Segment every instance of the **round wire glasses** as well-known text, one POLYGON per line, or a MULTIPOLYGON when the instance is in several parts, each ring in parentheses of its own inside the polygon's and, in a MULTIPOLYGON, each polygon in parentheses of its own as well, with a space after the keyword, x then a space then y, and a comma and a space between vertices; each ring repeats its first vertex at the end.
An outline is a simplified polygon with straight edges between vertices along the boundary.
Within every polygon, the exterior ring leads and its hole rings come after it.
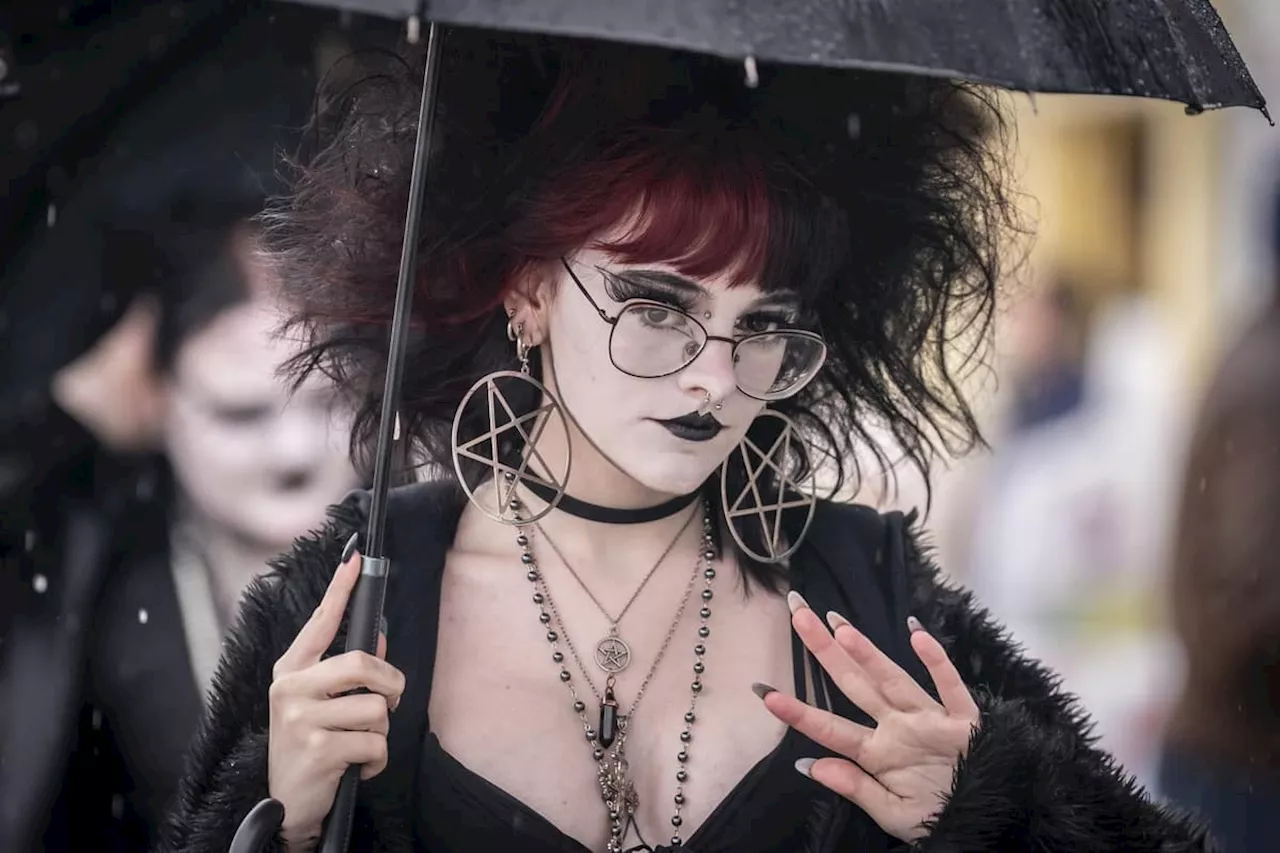
POLYGON ((566 259, 561 262, 572 280, 603 321, 610 325, 609 355, 614 366, 623 373, 638 378, 659 378, 675 374, 696 360, 712 340, 731 344, 733 370, 738 389, 747 396, 764 401, 776 401, 795 395, 809 383, 822 367, 828 349, 821 335, 801 329, 785 328, 753 333, 734 338, 710 335, 702 323, 681 309, 659 301, 639 298, 625 300, 617 316, 610 316, 591 296, 566 259))

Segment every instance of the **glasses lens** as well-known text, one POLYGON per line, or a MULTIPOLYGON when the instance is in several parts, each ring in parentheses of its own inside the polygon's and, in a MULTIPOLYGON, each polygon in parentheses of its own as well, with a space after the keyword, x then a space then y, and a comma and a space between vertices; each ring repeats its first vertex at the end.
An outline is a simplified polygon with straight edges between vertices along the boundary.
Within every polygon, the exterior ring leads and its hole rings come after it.
POLYGON ((783 331, 753 336, 740 341, 736 347, 734 370, 739 389, 750 396, 767 400, 783 399, 800 391, 816 374, 825 360, 826 346, 820 338, 795 332, 783 331))
POLYGON ((615 365, 622 371, 637 377, 656 377, 668 375, 682 369, 696 358, 706 344, 706 332, 684 312, 654 303, 634 303, 627 306, 618 317, 611 338, 611 356, 615 365))

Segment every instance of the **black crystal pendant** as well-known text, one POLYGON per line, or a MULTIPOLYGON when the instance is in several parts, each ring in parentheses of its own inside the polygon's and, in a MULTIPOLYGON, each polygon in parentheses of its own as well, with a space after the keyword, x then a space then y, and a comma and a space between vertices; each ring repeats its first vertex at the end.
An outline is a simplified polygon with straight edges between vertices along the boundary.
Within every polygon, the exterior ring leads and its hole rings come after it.
POLYGON ((616 738, 618 727, 618 706, 612 689, 606 688, 605 701, 601 704, 598 729, 598 741, 603 748, 608 749, 616 738))

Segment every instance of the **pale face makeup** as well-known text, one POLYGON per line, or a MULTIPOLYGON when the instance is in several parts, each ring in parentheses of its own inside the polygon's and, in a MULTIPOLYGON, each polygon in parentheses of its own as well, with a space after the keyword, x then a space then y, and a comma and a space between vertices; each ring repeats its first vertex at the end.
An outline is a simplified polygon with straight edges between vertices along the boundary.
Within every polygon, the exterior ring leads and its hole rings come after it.
MULTIPOLYGON (((609 344, 612 326, 603 319, 562 267, 536 322, 547 385, 570 413, 575 426, 570 492, 583 499, 628 496, 636 502, 697 490, 741 440, 766 403, 741 393, 735 380, 730 343, 712 339, 694 361, 676 373, 658 378, 639 378, 620 371, 610 359, 609 344), (705 409, 708 392, 714 405, 706 412, 723 427, 712 435, 697 435, 668 422, 705 409), (619 472, 630 484, 618 483, 619 472)), ((728 275, 696 281, 663 264, 625 265, 598 251, 583 251, 570 260, 572 269, 597 306, 614 317, 627 299, 648 299, 682 309, 697 319, 712 337, 735 338, 776 325, 793 325, 799 313, 798 298, 792 294, 767 292, 751 282, 730 287, 728 275)))
POLYGON ((275 334, 282 316, 266 296, 256 296, 225 311, 183 343, 178 352, 167 388, 166 449, 181 490, 196 511, 241 538, 276 551, 287 549, 295 537, 319 526, 325 520, 325 511, 359 483, 348 454, 351 417, 321 380, 310 381, 292 394, 277 370, 295 351, 295 344, 275 334))

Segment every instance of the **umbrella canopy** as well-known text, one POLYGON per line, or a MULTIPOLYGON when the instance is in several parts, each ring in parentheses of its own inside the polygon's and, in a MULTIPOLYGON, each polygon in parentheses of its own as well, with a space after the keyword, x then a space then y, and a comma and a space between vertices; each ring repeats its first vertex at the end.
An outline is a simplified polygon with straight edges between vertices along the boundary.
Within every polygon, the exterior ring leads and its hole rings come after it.
POLYGON ((1229 106, 1249 106, 1265 111, 1265 103, 1210 0, 947 0, 789 0, 622 0, 432 0, 304 0, 309 3, 404 19, 426 12, 433 23, 649 44, 734 58, 944 76, 1028 92, 1102 94, 1166 99, 1181 102, 1194 112, 1229 106))

